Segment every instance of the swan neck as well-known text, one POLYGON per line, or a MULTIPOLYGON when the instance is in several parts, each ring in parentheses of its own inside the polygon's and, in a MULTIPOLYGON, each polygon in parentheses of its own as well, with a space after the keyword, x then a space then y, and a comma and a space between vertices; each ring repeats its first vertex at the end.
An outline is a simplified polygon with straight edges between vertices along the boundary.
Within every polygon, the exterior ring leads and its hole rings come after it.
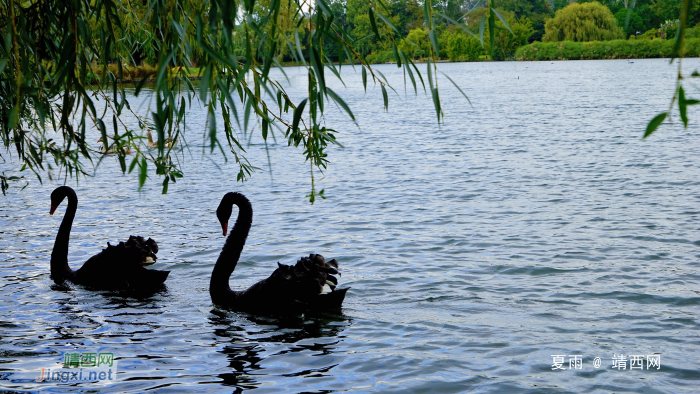
POLYGON ((233 193, 232 204, 237 206, 239 210, 238 216, 234 226, 227 239, 214 268, 210 283, 210 294, 215 302, 223 297, 229 300, 232 297, 236 297, 237 293, 232 291, 229 284, 229 279, 237 264, 251 227, 253 214, 252 207, 248 199, 240 193, 233 193))
POLYGON ((69 189, 67 192, 68 204, 67 209, 60 226, 55 242, 51 257, 51 276, 56 281, 62 281, 70 276, 73 272, 69 267, 67 259, 70 234, 78 203, 78 198, 73 190, 69 189))

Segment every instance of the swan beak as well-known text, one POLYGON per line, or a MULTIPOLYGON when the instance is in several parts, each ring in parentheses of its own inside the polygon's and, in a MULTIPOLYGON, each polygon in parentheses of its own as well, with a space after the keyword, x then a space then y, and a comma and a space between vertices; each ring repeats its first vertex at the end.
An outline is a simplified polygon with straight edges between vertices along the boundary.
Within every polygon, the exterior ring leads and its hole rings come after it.
POLYGON ((52 205, 50 211, 50 215, 53 215, 57 207, 57 205, 52 205))
POLYGON ((225 236, 227 235, 227 231, 228 223, 226 222, 222 223, 221 222, 223 233, 224 237, 225 236))

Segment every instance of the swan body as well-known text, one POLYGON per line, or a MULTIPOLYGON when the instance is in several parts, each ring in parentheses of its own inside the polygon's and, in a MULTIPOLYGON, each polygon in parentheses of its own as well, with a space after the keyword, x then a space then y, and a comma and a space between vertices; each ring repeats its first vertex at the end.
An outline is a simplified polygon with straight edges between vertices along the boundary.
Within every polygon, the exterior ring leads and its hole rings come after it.
POLYGON ((270 276, 253 285, 248 290, 236 291, 230 289, 229 279, 237 264, 252 223, 252 207, 248 199, 240 193, 226 193, 216 211, 225 236, 233 205, 237 205, 239 209, 238 218, 225 244, 213 270, 210 285, 210 295, 214 303, 234 310, 263 313, 301 313, 309 311, 340 308, 348 288, 337 289, 338 280, 334 275, 340 275, 337 270, 338 264, 335 259, 326 262, 324 257, 318 254, 313 254, 299 259, 294 266, 280 264, 270 276))
POLYGON ((82 267, 75 271, 70 268, 67 260, 70 232, 77 208, 78 200, 75 191, 67 186, 60 186, 51 195, 51 214, 53 214, 58 206, 67 196, 68 200, 68 207, 59 229, 51 256, 51 278, 58 284, 68 281, 96 289, 113 290, 123 289, 142 290, 160 286, 167 278, 170 271, 149 270, 144 267, 153 263, 157 260, 158 244, 150 238, 146 240, 139 236, 130 236, 128 240, 115 245, 107 243, 107 247, 97 254, 86 261, 82 267))
MULTIPOLYGON (((147 130, 147 147, 150 149, 156 149, 158 148, 158 144, 153 140, 152 134, 150 130, 147 130)), ((172 141, 170 138, 166 138, 164 142, 164 148, 169 148, 173 146, 172 141)))
MULTIPOLYGON (((113 145, 108 148, 106 151, 104 145, 101 145, 99 149, 100 149, 100 152, 108 154, 117 154, 119 153, 119 149, 117 145, 113 145)), ((127 154, 131 154, 130 148, 126 147, 126 149, 125 153, 127 154)), ((97 141, 97 143, 102 143, 102 138, 100 137, 97 141)))

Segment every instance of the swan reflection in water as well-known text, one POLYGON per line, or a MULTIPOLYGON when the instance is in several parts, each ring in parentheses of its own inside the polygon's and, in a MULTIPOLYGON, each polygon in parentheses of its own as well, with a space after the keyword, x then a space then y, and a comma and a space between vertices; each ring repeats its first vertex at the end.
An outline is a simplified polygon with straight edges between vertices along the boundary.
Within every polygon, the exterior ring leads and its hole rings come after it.
MULTIPOLYGON (((119 364, 116 381, 111 388, 116 391, 144 391, 166 385, 179 384, 203 389, 208 384, 210 392, 219 392, 223 386, 235 392, 268 385, 272 382, 313 386, 324 382, 345 360, 343 331, 352 324, 351 318, 339 313, 277 318, 234 312, 216 308, 202 310, 182 303, 173 308, 172 294, 166 291, 142 298, 126 297, 117 292, 83 290, 79 287, 67 291, 58 289, 52 296, 54 316, 44 330, 36 332, 36 353, 32 357, 39 367, 55 365, 68 352, 104 351, 113 353, 119 364), (180 315, 188 312, 192 318, 182 322, 180 315), (206 352, 210 356, 201 358, 206 352)), ((49 383, 39 384, 31 381, 33 374, 30 380, 14 382, 26 388, 41 390, 56 386, 49 383)), ((20 378, 13 372, 11 379, 20 378)))
POLYGON ((58 314, 63 318, 52 326, 60 340, 78 340, 85 342, 87 338, 96 345, 103 346, 119 337, 127 338, 132 341, 137 341, 141 338, 154 338, 162 327, 159 323, 161 315, 165 314, 168 292, 164 289, 159 291, 142 294, 124 291, 109 291, 83 292, 77 296, 69 294, 75 291, 64 285, 57 285, 53 284, 52 290, 65 292, 68 297, 55 300, 58 314))
MULTIPOLYGON (((214 332, 217 339, 224 347, 217 352, 226 355, 232 372, 218 374, 224 385, 236 387, 234 394, 259 387, 261 383, 255 376, 274 375, 284 377, 303 377, 307 378, 328 376, 339 363, 342 356, 336 354, 344 337, 341 332, 351 324, 351 319, 341 313, 320 313, 304 316, 278 318, 247 314, 218 309, 213 309, 209 318, 210 323, 215 327, 214 332)), ((264 380, 269 382, 269 377, 264 380)))

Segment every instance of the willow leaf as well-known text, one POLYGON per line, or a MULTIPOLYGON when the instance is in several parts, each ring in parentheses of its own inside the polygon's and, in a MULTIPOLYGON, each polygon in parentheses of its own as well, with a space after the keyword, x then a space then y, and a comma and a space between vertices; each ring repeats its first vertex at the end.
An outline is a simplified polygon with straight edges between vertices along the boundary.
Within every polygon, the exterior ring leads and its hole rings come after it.
POLYGON ((647 126, 646 130, 644 134, 643 138, 647 138, 648 137, 655 132, 655 131, 663 121, 664 121, 668 114, 667 112, 663 112, 652 119, 647 126))
POLYGON ((299 123, 301 118, 306 104, 308 99, 303 99, 294 111, 293 117, 292 130, 292 131, 296 131, 298 128, 299 123))

